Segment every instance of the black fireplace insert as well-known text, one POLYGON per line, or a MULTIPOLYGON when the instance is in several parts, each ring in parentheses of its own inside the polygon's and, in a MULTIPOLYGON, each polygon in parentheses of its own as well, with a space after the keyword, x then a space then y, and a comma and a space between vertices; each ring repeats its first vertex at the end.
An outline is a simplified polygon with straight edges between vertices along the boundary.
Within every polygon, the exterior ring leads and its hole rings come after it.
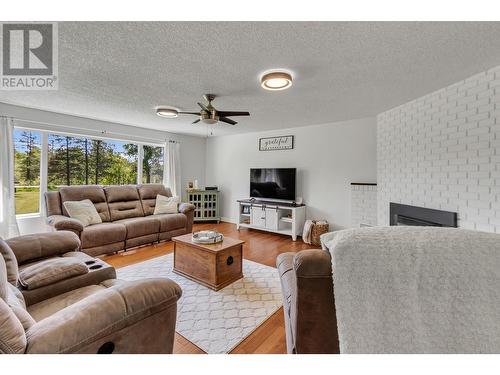
POLYGON ((457 227, 457 212, 452 212, 439 210, 413 206, 400 204, 391 202, 390 205, 390 225, 428 226, 449 227, 457 227))

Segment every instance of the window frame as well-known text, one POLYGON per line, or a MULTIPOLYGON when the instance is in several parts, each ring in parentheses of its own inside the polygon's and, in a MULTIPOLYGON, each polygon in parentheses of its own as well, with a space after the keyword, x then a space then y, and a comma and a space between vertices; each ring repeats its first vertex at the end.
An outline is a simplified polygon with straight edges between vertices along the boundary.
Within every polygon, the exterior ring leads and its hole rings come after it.
MULTIPOLYGON (((16 214, 16 218, 29 218, 40 217, 42 212, 42 207, 42 201, 44 196, 41 192, 42 188, 42 165, 43 143, 43 132, 40 130, 27 127, 22 127, 14 126, 13 138, 15 135, 15 130, 25 131, 36 132, 40 134, 40 164, 39 187, 38 185, 39 191, 39 205, 38 212, 26 213, 20 214, 16 214)), ((14 152, 16 152, 15 145, 14 147, 14 152)), ((13 143, 15 144, 14 139, 12 139, 13 143)), ((14 166, 15 169, 15 163, 14 166)))
POLYGON ((45 202, 44 195, 48 190, 48 141, 49 135, 58 135, 85 138, 92 140, 127 142, 138 146, 137 161, 137 184, 142 184, 143 168, 143 157, 144 155, 143 146, 162 147, 164 155, 163 160, 165 166, 166 144, 167 140, 158 143, 152 142, 139 141, 125 138, 108 136, 97 136, 92 134, 80 133, 74 133, 66 131, 61 131, 54 129, 49 130, 41 128, 18 125, 14 125, 14 130, 20 130, 35 131, 40 133, 40 175, 39 198, 39 213, 16 214, 16 218, 21 219, 28 218, 41 217, 45 216, 45 202))

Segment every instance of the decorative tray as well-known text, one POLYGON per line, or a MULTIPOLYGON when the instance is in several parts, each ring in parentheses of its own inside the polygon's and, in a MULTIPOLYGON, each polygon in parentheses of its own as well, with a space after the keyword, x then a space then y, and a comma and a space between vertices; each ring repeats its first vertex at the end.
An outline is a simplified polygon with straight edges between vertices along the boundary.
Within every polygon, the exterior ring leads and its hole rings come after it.
POLYGON ((215 231, 205 230, 207 231, 203 231, 195 232, 192 235, 192 240, 194 243, 205 244, 212 244, 222 242, 224 238, 223 234, 220 233, 215 231))

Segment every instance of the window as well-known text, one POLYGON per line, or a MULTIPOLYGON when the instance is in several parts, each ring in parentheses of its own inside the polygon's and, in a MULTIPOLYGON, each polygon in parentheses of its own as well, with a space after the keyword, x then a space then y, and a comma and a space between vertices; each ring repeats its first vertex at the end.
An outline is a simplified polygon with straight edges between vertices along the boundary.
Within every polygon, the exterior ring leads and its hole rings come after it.
POLYGON ((140 180, 144 183, 163 183, 164 147, 160 146, 138 144, 106 139, 99 139, 63 134, 57 134, 21 128, 15 128, 14 132, 15 154, 15 194, 16 214, 39 214, 40 194, 47 190, 54 191, 64 185, 113 185, 136 184, 140 180), (47 180, 47 186, 41 186, 40 172, 47 180), (42 144, 46 153, 47 159, 41 161, 42 144))
POLYGON ((143 168, 142 183, 163 183, 164 148, 163 147, 159 147, 144 145, 143 148, 143 168))
POLYGON ((55 190, 62 185, 80 185, 95 184, 108 185, 133 184, 137 182, 137 145, 118 141, 92 139, 53 134, 49 134, 48 139, 48 190, 55 190))
POLYGON ((30 214, 39 212, 40 186, 40 166, 41 144, 41 136, 40 132, 33 131, 22 129, 15 129, 14 134, 14 153, 15 173, 14 177, 15 181, 15 198, 16 214, 30 214))

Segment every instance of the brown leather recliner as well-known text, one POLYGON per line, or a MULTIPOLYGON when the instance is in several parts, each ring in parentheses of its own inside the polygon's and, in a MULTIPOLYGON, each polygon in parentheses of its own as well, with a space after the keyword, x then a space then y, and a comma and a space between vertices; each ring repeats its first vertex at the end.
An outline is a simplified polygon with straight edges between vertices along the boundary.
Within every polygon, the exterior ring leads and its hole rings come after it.
POLYGON ((45 270, 50 273, 63 272, 55 268, 65 262, 74 260, 74 263, 83 263, 86 267, 85 272, 77 272, 68 277, 58 277, 54 275, 58 279, 41 286, 39 281, 37 287, 20 288, 27 304, 31 305, 71 290, 90 285, 96 285, 106 280, 116 278, 116 273, 114 268, 102 260, 90 256, 80 251, 80 241, 77 235, 69 231, 60 231, 56 232, 42 233, 14 237, 4 241, 0 239, 0 252, 6 260, 8 268, 12 262, 16 266, 12 268, 19 271, 10 273, 9 282, 17 286, 19 274, 40 274, 45 270), (11 261, 10 257, 15 257, 11 261))
POLYGON ((170 239, 175 236, 183 235, 192 231, 194 205, 187 203, 181 203, 178 208, 178 213, 153 215, 157 195, 172 196, 170 190, 161 184, 143 184, 143 185, 103 186, 93 185, 71 186, 61 186, 58 191, 45 193, 48 224, 57 230, 69 230, 78 235, 81 241, 81 250, 92 256, 108 254, 138 246, 170 239), (80 221, 69 217, 64 205, 65 201, 78 201, 90 198, 102 220, 102 223, 84 227, 80 221))
POLYGON ((328 251, 324 250, 311 249, 301 251, 297 253, 285 253, 278 256, 277 261, 277 266, 281 281, 287 345, 287 352, 291 354, 339 354, 339 346, 332 275, 331 257, 328 251))
POLYGON ((167 279, 147 279, 131 282, 113 279, 101 280, 109 271, 86 278, 71 275, 70 271, 86 266, 84 260, 89 257, 79 252, 84 258, 67 259, 55 254, 67 246, 80 243, 75 235, 66 231, 29 236, 24 236, 0 242, 0 353, 172 353, 175 331, 177 301, 181 295, 181 288, 174 282, 167 279), (43 293, 37 294, 35 300, 28 289, 16 287, 21 278, 16 256, 24 260, 38 256, 38 261, 30 263, 35 272, 28 272, 24 282, 42 283, 43 293), (56 282, 43 284, 48 279, 56 277, 56 282))

